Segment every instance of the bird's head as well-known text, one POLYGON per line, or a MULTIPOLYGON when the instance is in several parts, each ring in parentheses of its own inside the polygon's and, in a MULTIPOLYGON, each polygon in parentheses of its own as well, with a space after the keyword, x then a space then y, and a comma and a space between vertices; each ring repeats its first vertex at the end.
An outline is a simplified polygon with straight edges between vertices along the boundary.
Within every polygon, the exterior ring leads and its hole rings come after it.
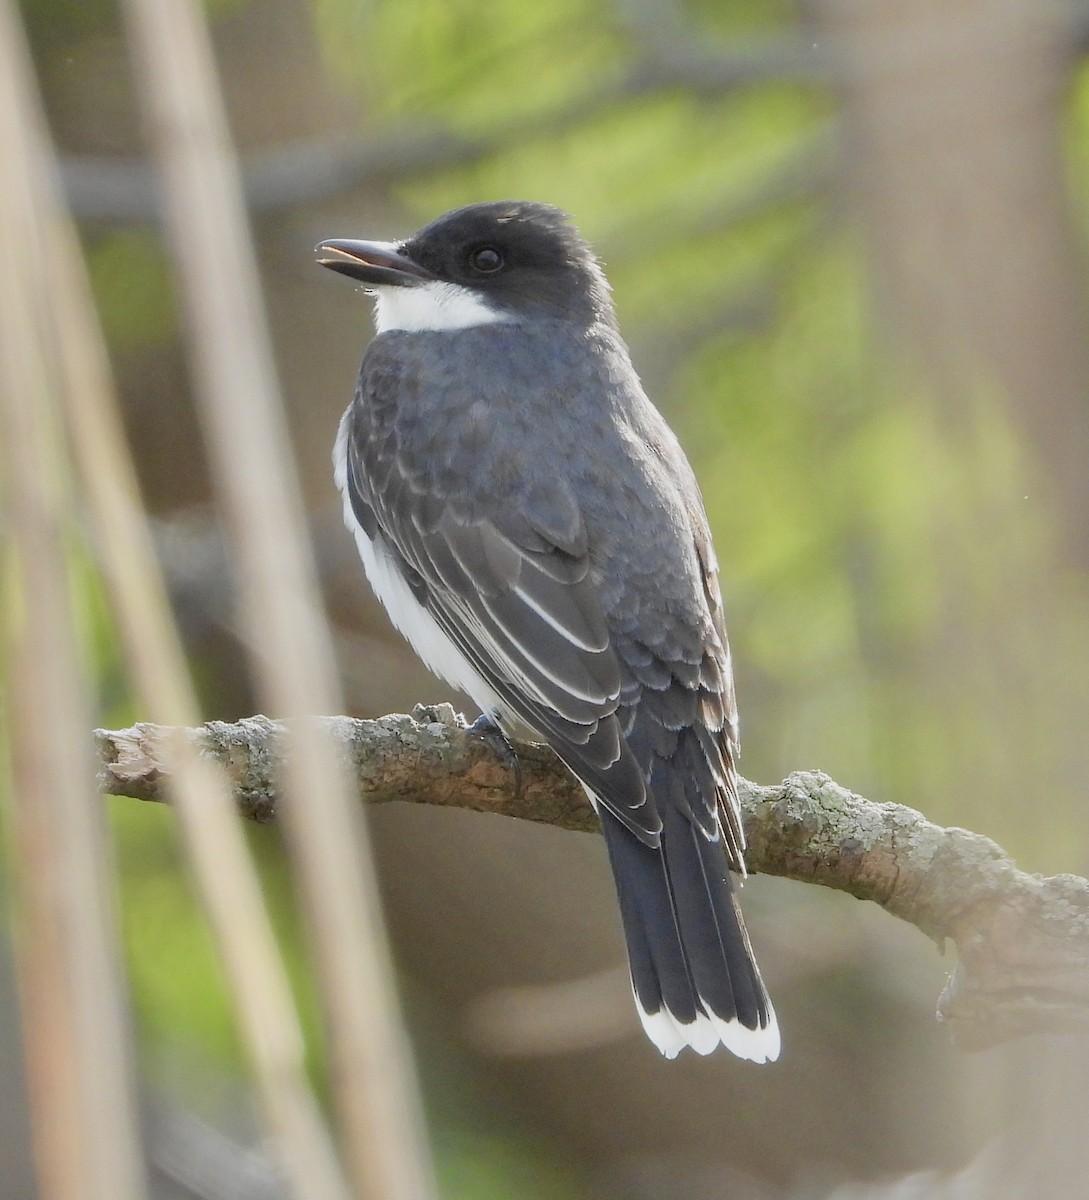
POLYGON ((500 201, 467 206, 444 214, 405 241, 392 243, 333 239, 318 244, 319 263, 363 283, 377 297, 376 324, 379 330, 435 331, 541 319, 572 321, 587 326, 614 321, 608 285, 592 250, 560 209, 538 202, 500 201))

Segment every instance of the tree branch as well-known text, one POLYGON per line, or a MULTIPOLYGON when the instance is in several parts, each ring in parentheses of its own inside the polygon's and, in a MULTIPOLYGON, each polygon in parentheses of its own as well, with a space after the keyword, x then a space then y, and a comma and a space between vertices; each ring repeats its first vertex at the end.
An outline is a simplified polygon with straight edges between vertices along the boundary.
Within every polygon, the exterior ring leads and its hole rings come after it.
MULTIPOLYGON (((980 834, 935 825, 907 806, 872 802, 854 794, 819 772, 795 772, 780 784, 763 787, 741 779, 740 792, 749 847, 746 857, 750 870, 818 884, 873 901, 937 941, 954 940, 961 960, 938 1001, 938 1018, 948 1023, 957 1045, 976 1050, 1031 1033, 1089 1031, 1089 881, 1069 874, 1045 877, 1023 873, 1000 847, 980 834)), ((371 721, 324 717, 351 764, 361 799, 371 804, 393 801, 434 804, 518 817, 577 831, 595 831, 598 825, 581 789, 546 746, 518 744, 523 787, 516 792, 513 775, 467 730, 448 704, 371 721)), ((279 724, 259 715, 233 724, 213 722, 187 733, 228 769, 241 813, 261 823, 276 819, 279 724)), ((167 799, 160 747, 163 729, 142 723, 124 731, 95 731, 102 791, 156 802, 167 799)))
MULTIPOLYGON (((682 45, 668 37, 640 43, 635 60, 614 78, 554 109, 506 122, 481 136, 465 136, 433 119, 405 120, 367 137, 338 134, 308 138, 248 154, 241 164, 247 208, 256 213, 275 212, 332 197, 364 181, 373 186, 482 160, 513 143, 555 135, 634 99, 679 90, 710 98, 769 79, 824 81, 830 77, 831 63, 809 41, 789 38, 739 42, 728 54, 709 52, 694 35, 682 45)), ((100 155, 67 155, 60 159, 62 181, 71 209, 80 219, 116 223, 157 220, 160 200, 151 167, 140 159, 100 155)), ((818 164, 813 176, 822 183, 826 170, 818 164)))

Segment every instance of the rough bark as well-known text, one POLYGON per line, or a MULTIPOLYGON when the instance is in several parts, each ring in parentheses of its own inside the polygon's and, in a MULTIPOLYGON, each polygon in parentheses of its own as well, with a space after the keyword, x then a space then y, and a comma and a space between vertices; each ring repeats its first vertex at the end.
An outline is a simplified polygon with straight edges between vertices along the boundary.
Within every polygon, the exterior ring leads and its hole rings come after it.
MULTIPOLYGON (((772 787, 740 780, 749 870, 819 884, 874 902, 943 945, 947 938, 956 944, 960 960, 938 1003, 937 1013, 962 1048, 980 1049, 1034 1032, 1083 1032, 1089 1028, 1089 881, 1073 875, 1042 876, 1025 873, 991 839, 963 829, 939 827, 905 805, 867 801, 817 771, 797 771, 772 787)), ((324 718, 351 764, 361 800, 371 804, 398 801, 441 805, 528 819, 576 831, 594 832, 598 825, 582 791, 546 746, 517 744, 521 780, 467 729, 448 704, 376 719, 324 718)), ((263 823, 277 818, 280 723, 258 715, 232 724, 212 722, 188 733, 229 772, 241 814, 263 823)), ((164 733, 159 726, 140 724, 122 731, 96 730, 100 787, 106 793, 153 801, 167 799, 159 748, 164 733)))

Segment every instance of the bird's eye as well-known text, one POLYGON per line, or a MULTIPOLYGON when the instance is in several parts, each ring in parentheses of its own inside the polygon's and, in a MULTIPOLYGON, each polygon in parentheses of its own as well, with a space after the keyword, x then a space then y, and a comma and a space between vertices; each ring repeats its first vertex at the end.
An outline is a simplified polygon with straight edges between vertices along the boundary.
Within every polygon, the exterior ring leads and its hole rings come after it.
POLYGON ((473 250, 469 257, 469 263, 476 272, 484 274, 491 274, 497 272, 503 267, 504 261, 501 252, 492 246, 484 246, 473 250))

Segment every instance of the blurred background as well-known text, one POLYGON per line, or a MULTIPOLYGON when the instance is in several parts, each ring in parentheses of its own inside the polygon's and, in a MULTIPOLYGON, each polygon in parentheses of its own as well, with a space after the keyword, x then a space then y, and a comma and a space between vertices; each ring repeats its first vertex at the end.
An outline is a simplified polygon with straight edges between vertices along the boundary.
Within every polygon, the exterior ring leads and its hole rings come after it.
MULTIPOLYGON (((694 461, 715 533, 738 678, 747 777, 770 784, 796 768, 820 768, 854 791, 993 836, 1029 871, 1089 873, 1089 366, 1085 242, 1089 210, 1089 6, 1082 0, 688 0, 208 0, 221 76, 240 153, 277 356, 351 714, 370 717, 456 697, 428 675, 390 627, 368 591, 332 485, 329 450, 371 328, 368 298, 313 262, 322 237, 398 238, 458 204, 514 196, 564 207, 602 254, 637 369, 694 461)), ((1084 1197, 1088 1166, 1089 1047, 1083 1039, 1037 1038, 971 1056, 952 1048, 933 1011, 952 962, 916 930, 844 895, 757 876, 744 889, 749 928, 785 1034, 781 1062, 761 1069, 723 1055, 664 1062, 642 1036, 631 1002, 611 881, 598 838, 462 812, 386 805, 369 818, 444 1199, 455 1200, 970 1197, 1084 1197)), ((23 13, 122 394, 143 490, 208 719, 230 720, 255 711, 232 613, 233 583, 194 415, 182 328, 119 17, 110 0, 24 0, 23 13)), ((156 1196, 257 1200, 282 1194, 260 1144, 224 984, 183 870, 169 810, 109 799, 156 1196)), ((0 950, 0 1198, 31 1200, 31 1184, 10 953, 0 950)), ((97 681, 97 724, 117 728, 142 718, 126 686, 91 544, 73 546, 71 565, 97 681)), ((278 831, 249 831, 311 1032, 318 1028, 278 831)))

